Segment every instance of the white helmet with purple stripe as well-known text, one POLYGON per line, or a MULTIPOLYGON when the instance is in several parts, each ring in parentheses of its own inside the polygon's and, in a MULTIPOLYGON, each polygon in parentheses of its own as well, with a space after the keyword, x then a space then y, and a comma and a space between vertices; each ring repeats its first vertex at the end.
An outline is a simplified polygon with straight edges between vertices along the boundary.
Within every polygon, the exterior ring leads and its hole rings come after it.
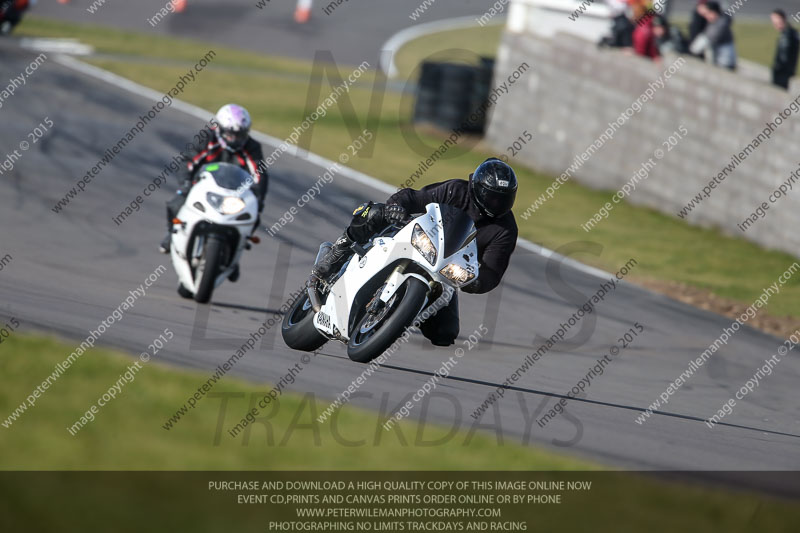
POLYGON ((220 108, 216 116, 216 120, 218 124, 215 130, 217 138, 222 147, 231 151, 237 151, 243 148, 249 137, 249 132, 252 124, 250 116, 246 109, 236 104, 228 104, 220 108))

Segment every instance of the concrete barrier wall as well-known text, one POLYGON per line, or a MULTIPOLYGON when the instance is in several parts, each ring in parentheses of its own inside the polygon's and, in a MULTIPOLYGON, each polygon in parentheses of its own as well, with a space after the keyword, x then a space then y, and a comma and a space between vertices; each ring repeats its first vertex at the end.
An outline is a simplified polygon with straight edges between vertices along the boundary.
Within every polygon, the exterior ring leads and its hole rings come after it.
MULTIPOLYGON (((674 217, 757 136, 800 94, 797 83, 788 94, 759 81, 685 58, 671 65, 674 72, 668 80, 665 74, 674 58, 670 58, 661 65, 617 51, 598 49, 594 43, 563 33, 550 38, 528 32, 505 32, 496 64, 495 83, 501 82, 524 61, 533 67, 519 83, 524 84, 500 99, 493 108, 486 139, 501 154, 526 128, 535 138, 517 155, 519 162, 560 177, 572 164, 571 179, 594 188, 617 191, 651 158, 656 164, 645 180, 639 182, 627 202, 650 206, 674 217), (663 144, 683 126, 689 133, 672 148, 663 144), (639 109, 613 128, 632 106, 639 109), (656 149, 664 150, 662 159, 655 157, 656 149)), ((750 147, 749 156, 719 184, 684 218, 691 223, 720 228, 727 233, 744 237, 765 246, 800 255, 800 177, 786 196, 771 204, 767 198, 800 167, 800 106, 794 103, 795 111, 757 148, 750 147), (770 204, 765 217, 742 232, 738 226, 763 202, 770 204)), ((520 205, 515 210, 521 215, 529 207, 520 205)))

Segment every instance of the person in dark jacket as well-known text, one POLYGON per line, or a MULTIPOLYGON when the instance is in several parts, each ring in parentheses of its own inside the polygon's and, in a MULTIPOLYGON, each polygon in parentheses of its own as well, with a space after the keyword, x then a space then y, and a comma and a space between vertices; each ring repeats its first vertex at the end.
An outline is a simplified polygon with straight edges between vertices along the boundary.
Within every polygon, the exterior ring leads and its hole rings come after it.
MULTIPOLYGON (((349 226, 329 251, 313 268, 308 285, 315 288, 323 280, 338 272, 353 252, 351 248, 354 243, 363 244, 388 225, 405 223, 410 214, 424 212, 427 203, 442 203, 461 209, 474 221, 477 231, 476 242, 478 250, 479 272, 476 280, 462 288, 465 293, 482 294, 490 291, 500 284, 516 245, 518 228, 512 211, 518 185, 516 175, 510 166, 495 157, 484 161, 467 180, 455 179, 429 185, 418 190, 408 188, 400 190, 389 198, 385 204, 369 202, 358 207, 349 226)), ((440 310, 420 326, 423 335, 436 346, 448 346, 454 343, 460 329, 457 298, 455 294, 449 304, 440 310)))
POLYGON ((707 19, 703 16, 702 11, 703 6, 707 3, 707 0, 698 0, 697 4, 692 12, 691 19, 689 25, 689 36, 688 41, 689 43, 694 42, 696 38, 704 32, 708 24, 707 19))
POLYGON ((172 222, 185 202, 187 196, 193 185, 197 172, 205 165, 211 163, 231 163, 239 166, 250 173, 253 180, 251 188, 258 200, 259 213, 263 210, 265 198, 268 191, 268 176, 261 145, 249 135, 251 124, 249 113, 242 107, 235 104, 227 104, 219 110, 213 122, 214 126, 201 137, 210 139, 206 145, 194 147, 192 151, 184 156, 188 161, 182 184, 175 195, 167 204, 167 233, 159 247, 160 253, 169 253, 172 231, 172 222))
POLYGON ((601 47, 624 48, 629 48, 633 46, 633 32, 635 27, 632 21, 628 17, 626 11, 626 3, 620 0, 616 0, 611 7, 612 16, 610 34, 602 38, 598 44, 601 47))
POLYGON ((798 53, 800 49, 800 40, 798 37, 798 32, 789 24, 785 12, 780 9, 776 9, 771 15, 772 24, 780 33, 772 68, 772 74, 773 84, 788 90, 791 78, 795 75, 798 61, 798 53))
POLYGON ((690 50, 694 55, 704 55, 707 49, 712 50, 712 58, 714 65, 732 70, 736 70, 737 58, 734 36, 732 29, 733 18, 722 10, 720 3, 714 0, 710 0, 703 5, 699 7, 699 12, 709 21, 705 31, 692 42, 690 50))

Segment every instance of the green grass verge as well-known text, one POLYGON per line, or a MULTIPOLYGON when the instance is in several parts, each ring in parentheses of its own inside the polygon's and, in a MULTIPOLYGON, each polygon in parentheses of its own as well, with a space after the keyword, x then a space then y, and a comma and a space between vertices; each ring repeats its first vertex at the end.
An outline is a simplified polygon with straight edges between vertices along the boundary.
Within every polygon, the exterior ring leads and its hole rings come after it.
MULTIPOLYGON (((65 470, 316 470, 332 469, 383 470, 552 470, 596 469, 591 464, 513 443, 507 439, 500 447, 492 434, 465 431, 445 439, 452 428, 426 424, 423 431, 415 422, 402 422, 400 431, 385 431, 378 425, 379 414, 344 405, 332 429, 330 420, 319 424, 315 418, 329 405, 329 401, 290 393, 281 396, 278 408, 263 410, 273 429, 271 445, 265 424, 255 423, 249 436, 243 433, 232 439, 227 433, 248 411, 252 397, 259 399, 272 388, 225 377, 212 391, 243 395, 229 398, 222 431, 216 444, 222 399, 205 397, 168 431, 161 426, 209 378, 209 372, 174 370, 152 361, 144 365, 122 391, 73 437, 68 430, 116 382, 134 360, 106 348, 88 351, 9 428, 0 426, 0 469, 65 470), (364 441, 362 446, 347 445, 345 441, 364 441), (444 443, 434 446, 427 444, 441 439, 444 443)), ((0 347, 0 373, 5 379, 0 393, 0 423, 76 348, 54 339, 15 334, 0 347)), ((246 357, 264 357, 255 352, 246 357)))
POLYGON ((504 27, 500 24, 493 24, 488 26, 453 30, 439 32, 422 36, 407 43, 396 53, 395 62, 399 79, 409 79, 423 60, 429 60, 437 61, 440 55, 447 60, 453 58, 470 59, 471 54, 481 57, 495 58, 504 27), (465 50, 470 54, 462 54, 465 50))
POLYGON ((778 37, 778 33, 772 26, 767 17, 766 22, 756 22, 748 19, 740 20, 736 20, 734 28, 737 50, 741 58, 756 62, 771 68, 778 37))

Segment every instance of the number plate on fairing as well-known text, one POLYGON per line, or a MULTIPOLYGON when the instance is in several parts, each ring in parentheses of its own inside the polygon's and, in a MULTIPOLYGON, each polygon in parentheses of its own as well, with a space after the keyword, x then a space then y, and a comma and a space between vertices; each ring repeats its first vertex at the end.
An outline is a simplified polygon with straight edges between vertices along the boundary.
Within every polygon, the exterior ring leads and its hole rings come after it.
POLYGON ((317 328, 327 333, 332 335, 333 333, 332 329, 331 318, 324 310, 319 311, 314 318, 314 323, 317 328))

